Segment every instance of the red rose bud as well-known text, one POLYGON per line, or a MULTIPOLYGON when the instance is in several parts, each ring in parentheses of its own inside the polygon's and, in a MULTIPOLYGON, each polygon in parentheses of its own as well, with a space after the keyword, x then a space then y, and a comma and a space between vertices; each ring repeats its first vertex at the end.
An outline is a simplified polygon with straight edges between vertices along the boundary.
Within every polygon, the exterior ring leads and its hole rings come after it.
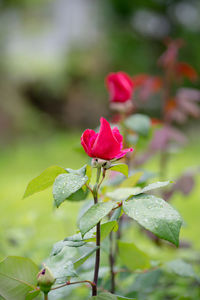
POLYGON ((81 143, 85 151, 90 157, 95 158, 99 158, 105 160, 119 159, 123 157, 126 153, 133 151, 133 148, 130 148, 122 150, 123 148, 123 137, 120 133, 117 127, 111 128, 109 123, 106 119, 102 118, 101 117, 100 122, 101 124, 99 133, 97 133, 93 130, 92 129, 88 129, 84 131, 81 137, 81 143))
POLYGON ((124 103, 130 100, 132 96, 133 92, 133 82, 130 76, 124 72, 118 72, 116 73, 111 73, 107 76, 106 81, 106 85, 110 95, 110 99, 111 103, 115 102, 120 103, 124 103))
POLYGON ((37 278, 37 282, 39 286, 41 291, 43 291, 46 295, 50 291, 51 287, 54 283, 56 279, 54 277, 50 269, 46 266, 38 273, 37 278))

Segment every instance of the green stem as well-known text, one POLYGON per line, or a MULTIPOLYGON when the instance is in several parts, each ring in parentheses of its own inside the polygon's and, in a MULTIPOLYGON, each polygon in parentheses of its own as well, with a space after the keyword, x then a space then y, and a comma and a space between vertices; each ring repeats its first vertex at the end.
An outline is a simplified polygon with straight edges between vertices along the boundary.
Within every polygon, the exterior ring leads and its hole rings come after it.
POLYGON ((101 167, 97 167, 97 171, 96 184, 98 184, 100 179, 101 171, 101 167))
POLYGON ((44 300, 48 300, 48 294, 44 293, 44 300))
POLYGON ((166 180, 167 172, 167 167, 169 159, 169 153, 166 151, 161 151, 160 156, 160 179, 162 180, 166 180))
MULTIPOLYGON (((93 281, 94 285, 94 287, 92 291, 92 296, 96 296, 97 294, 98 277, 99 273, 100 259, 100 240, 101 236, 100 227, 100 221, 96 226, 96 245, 98 248, 96 251, 95 265, 93 281)), ((100 186, 99 182, 101 173, 101 167, 98 167, 97 170, 96 184, 95 184, 93 192, 94 202, 94 204, 97 204, 98 202, 98 190, 100 186)))

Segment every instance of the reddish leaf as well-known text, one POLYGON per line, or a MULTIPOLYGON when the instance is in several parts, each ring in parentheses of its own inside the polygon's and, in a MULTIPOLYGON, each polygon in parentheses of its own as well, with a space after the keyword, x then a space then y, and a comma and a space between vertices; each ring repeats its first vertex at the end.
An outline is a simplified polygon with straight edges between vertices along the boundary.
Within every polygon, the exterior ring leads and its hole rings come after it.
POLYGON ((177 106, 176 100, 173 98, 171 99, 169 99, 166 104, 165 107, 165 112, 167 113, 174 110, 177 106))
POLYGON ((154 126, 158 126, 163 124, 164 123, 160 120, 155 118, 151 118, 151 125, 154 126))
POLYGON ((174 66, 177 59, 178 52, 179 48, 183 45, 183 41, 179 39, 175 40, 168 39, 166 42, 167 46, 167 47, 166 51, 162 54, 158 61, 158 64, 164 67, 170 68, 174 66))
POLYGON ((198 76, 196 70, 190 65, 184 62, 177 62, 175 68, 178 76, 184 76, 190 80, 193 81, 197 80, 198 76))
POLYGON ((141 87, 144 83, 149 77, 149 75, 147 74, 138 74, 140 75, 133 76, 133 81, 135 89, 136 88, 141 87))
POLYGON ((156 93, 162 88, 163 84, 162 80, 160 77, 156 76, 152 76, 145 74, 139 74, 141 75, 134 76, 133 79, 134 84, 135 88, 140 88, 139 95, 139 99, 144 101, 148 99, 151 95, 151 94, 156 93))

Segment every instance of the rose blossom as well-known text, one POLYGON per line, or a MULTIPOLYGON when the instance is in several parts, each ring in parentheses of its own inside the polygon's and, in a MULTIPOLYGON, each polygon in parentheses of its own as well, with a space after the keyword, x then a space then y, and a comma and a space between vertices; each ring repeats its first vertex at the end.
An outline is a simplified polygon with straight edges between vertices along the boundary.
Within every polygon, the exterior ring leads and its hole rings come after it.
POLYGON ((107 76, 106 81, 106 85, 108 90, 110 94, 110 99, 111 103, 124 103, 130 100, 132 96, 133 92, 133 82, 130 76, 124 72, 121 71, 116 73, 111 73, 107 76))
POLYGON ((81 137, 81 143, 85 151, 90 157, 94 158, 98 158, 106 160, 118 159, 123 157, 127 152, 129 152, 133 151, 133 148, 123 149, 122 151, 123 145, 123 137, 120 133, 117 127, 111 128, 109 123, 106 119, 102 118, 101 117, 100 122, 101 123, 99 133, 96 133, 94 130, 90 129, 86 129, 83 133, 81 137))

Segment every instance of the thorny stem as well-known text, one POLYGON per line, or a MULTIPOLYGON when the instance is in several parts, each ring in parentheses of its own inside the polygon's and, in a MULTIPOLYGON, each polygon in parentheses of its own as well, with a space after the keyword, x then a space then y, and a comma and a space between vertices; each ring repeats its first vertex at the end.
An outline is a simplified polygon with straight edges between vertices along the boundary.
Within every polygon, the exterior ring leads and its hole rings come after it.
MULTIPOLYGON (((95 267, 94 274, 93 282, 95 283, 95 289, 93 289, 92 294, 92 296, 96 296, 97 294, 97 290, 98 278, 100 262, 100 248, 98 248, 96 251, 95 267)), ((100 247, 100 222, 99 222, 96 227, 96 246, 98 247, 100 247)))
MULTIPOLYGON (((98 247, 96 251, 95 265, 93 283, 94 281, 95 286, 92 291, 92 296, 96 296, 97 294, 98 277, 99 273, 100 259, 100 240, 101 236, 100 227, 100 221, 96 226, 96 246, 98 247)), ((100 183, 99 183, 101 172, 101 167, 99 167, 98 166, 97 171, 96 183, 93 190, 94 204, 97 204, 98 202, 98 190, 105 176, 105 170, 103 170, 103 177, 100 183)))
MULTIPOLYGON (((71 285, 85 283, 89 283, 91 286, 93 292, 93 289, 97 288, 96 287, 94 283, 88 280, 85 280, 81 281, 71 282, 69 281, 64 284, 51 289, 51 290, 55 290, 66 286, 71 285)), ((44 298, 47 299, 49 298, 44 298)))

